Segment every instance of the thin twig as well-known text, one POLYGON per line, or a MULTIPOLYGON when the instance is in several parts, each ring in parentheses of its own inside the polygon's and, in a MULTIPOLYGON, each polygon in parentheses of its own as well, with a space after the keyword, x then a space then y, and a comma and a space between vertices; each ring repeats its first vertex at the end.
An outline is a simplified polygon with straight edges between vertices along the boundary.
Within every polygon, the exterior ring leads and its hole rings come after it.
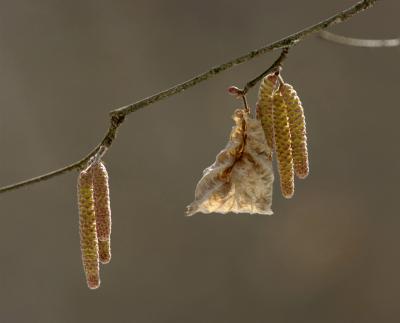
POLYGON ((278 90, 282 89, 281 88, 285 83, 283 79, 281 74, 279 74, 278 77, 279 84, 278 86, 278 90))
POLYGON ((400 38, 388 39, 365 39, 353 38, 345 36, 338 35, 331 32, 325 31, 321 31, 319 35, 322 39, 332 42, 347 46, 362 47, 372 48, 391 47, 395 47, 400 46, 400 38))
POLYGON ((245 110, 250 113, 250 109, 248 105, 246 95, 241 95, 243 101, 244 107, 245 110))
POLYGON ((23 181, 0 188, 0 194, 9 191, 18 189, 38 182, 45 181, 49 179, 63 174, 71 171, 75 169, 84 169, 87 165, 91 158, 96 156, 104 147, 108 149, 111 145, 116 135, 117 129, 124 119, 123 117, 111 117, 111 123, 109 128, 106 134, 101 142, 86 156, 80 160, 76 162, 59 169, 36 177, 23 181))
POLYGON ((286 58, 289 50, 288 46, 282 50, 281 54, 275 62, 265 71, 254 79, 248 82, 245 86, 243 90, 243 94, 245 94, 253 87, 263 78, 268 74, 279 70, 282 65, 283 62, 286 58))
POLYGON ((351 7, 338 13, 333 16, 293 34, 255 50, 253 50, 244 55, 212 68, 206 72, 195 77, 185 82, 172 87, 149 97, 123 107, 114 110, 110 112, 111 123, 107 133, 101 142, 86 156, 80 160, 72 164, 46 174, 0 188, 0 193, 2 193, 13 190, 55 177, 75 169, 84 169, 91 157, 95 156, 103 146, 109 148, 112 144, 115 138, 117 130, 128 115, 140 109, 188 89, 224 71, 271 51, 282 48, 290 48, 307 36, 321 31, 334 24, 340 23, 348 19, 354 15, 374 5, 379 0, 364 0, 357 3, 351 7))

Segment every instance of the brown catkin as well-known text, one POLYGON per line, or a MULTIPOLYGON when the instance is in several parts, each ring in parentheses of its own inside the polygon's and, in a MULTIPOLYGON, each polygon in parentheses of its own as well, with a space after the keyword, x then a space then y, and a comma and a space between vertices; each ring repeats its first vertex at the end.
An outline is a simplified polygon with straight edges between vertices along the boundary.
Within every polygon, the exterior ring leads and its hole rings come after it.
POLYGON ((104 241, 100 240, 98 241, 99 245, 99 259, 102 264, 106 264, 110 262, 111 258, 111 251, 110 244, 110 240, 106 240, 104 241))
POLYGON ((284 84, 281 88, 281 92, 284 100, 287 107, 290 131, 291 139, 291 143, 294 167, 294 171, 299 178, 303 178, 307 177, 309 170, 308 154, 307 145, 306 128, 304 112, 301 102, 294 88, 289 84, 284 84))
POLYGON ((294 179, 293 164, 291 148, 291 143, 287 111, 282 95, 279 92, 274 95, 273 100, 274 106, 273 110, 274 132, 274 140, 278 163, 278 167, 280 176, 281 191, 284 197, 291 198, 294 193, 294 179))
POLYGON ((92 289, 98 288, 100 284, 99 265, 98 242, 96 227, 96 218, 94 208, 93 188, 91 171, 82 171, 78 178, 78 197, 79 213, 80 235, 80 241, 83 265, 86 277, 88 287, 92 289))
POLYGON ((96 222, 98 239, 101 241, 105 241, 110 240, 111 228, 111 215, 110 202, 109 191, 108 174, 106 168, 103 163, 99 162, 91 167, 93 174, 94 205, 95 208, 96 222))
POLYGON ((274 145, 273 136, 273 95, 277 85, 277 75, 273 74, 268 74, 270 75, 265 76, 261 82, 258 94, 257 109, 257 117, 261 122, 264 132, 266 140, 268 145, 272 150, 274 145))

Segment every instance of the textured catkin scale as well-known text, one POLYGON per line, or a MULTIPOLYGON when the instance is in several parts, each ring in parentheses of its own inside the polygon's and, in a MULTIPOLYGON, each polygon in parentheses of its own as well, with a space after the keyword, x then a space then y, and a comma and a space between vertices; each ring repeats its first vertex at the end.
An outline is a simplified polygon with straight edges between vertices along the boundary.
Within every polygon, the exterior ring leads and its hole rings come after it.
POLYGON ((280 177, 281 190, 284 197, 291 198, 294 193, 294 180, 293 163, 291 147, 291 142, 288 118, 287 113, 287 109, 282 96, 279 92, 273 96, 274 107, 273 111, 274 131, 274 140, 276 155, 277 153, 278 166, 280 177))
POLYGON ((99 246, 99 259, 102 264, 106 264, 110 262, 111 258, 111 251, 110 244, 110 240, 107 240, 103 241, 99 240, 98 242, 99 246))
POLYGON ((111 215, 110 202, 109 191, 108 174, 106 168, 103 163, 100 162, 92 166, 93 178, 94 202, 95 211, 96 217, 96 222, 98 239, 102 241, 110 240, 111 228, 111 215))
POLYGON ((86 277, 88 287, 92 289, 98 288, 100 284, 99 265, 98 242, 96 227, 96 218, 94 208, 93 188, 91 171, 86 172, 82 171, 78 178, 78 197, 79 213, 80 235, 80 241, 83 265, 86 277))
POLYGON ((257 117, 261 122, 264 132, 267 143, 270 148, 273 149, 274 142, 273 141, 273 95, 276 88, 277 82, 277 76, 274 74, 269 74, 262 80, 260 86, 258 95, 257 108, 257 117))
POLYGON ((281 92, 287 108, 291 138, 291 143, 294 166, 295 173, 299 178, 303 178, 307 177, 309 170, 308 154, 307 145, 306 128, 304 112, 301 102, 294 88, 289 84, 284 84, 281 88, 281 92))

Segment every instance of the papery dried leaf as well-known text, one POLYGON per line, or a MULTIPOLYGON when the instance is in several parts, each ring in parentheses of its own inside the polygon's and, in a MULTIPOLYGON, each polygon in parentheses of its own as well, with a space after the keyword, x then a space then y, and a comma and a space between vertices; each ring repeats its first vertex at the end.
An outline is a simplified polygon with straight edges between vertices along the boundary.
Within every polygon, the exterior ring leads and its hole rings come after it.
POLYGON ((96 227, 96 218, 94 208, 93 188, 92 175, 91 171, 86 172, 82 171, 78 178, 78 199, 79 213, 80 235, 80 241, 83 265, 86 277, 88 287, 92 289, 98 288, 100 284, 99 264, 98 241, 96 227))
POLYGON ((111 229, 111 215, 110 202, 109 191, 108 174, 106 168, 102 162, 92 165, 93 179, 94 200, 95 206, 96 222, 97 234, 99 240, 105 241, 110 239, 111 229))
POLYGON ((307 177, 309 170, 308 154, 307 145, 306 128, 304 112, 301 102, 294 88, 289 84, 284 84, 281 88, 281 92, 287 108, 291 139, 291 143, 294 167, 294 171, 299 178, 303 178, 307 177))
POLYGON ((265 136, 268 146, 272 149, 274 148, 273 133, 273 96, 275 89, 276 91, 278 77, 274 74, 270 74, 263 78, 261 82, 258 94, 257 109, 257 117, 261 122, 264 132, 265 136))
POLYGON ((280 179, 281 191, 284 197, 291 198, 294 193, 294 180, 293 163, 289 125, 286 106, 280 93, 276 93, 274 96, 274 108, 273 112, 274 124, 274 134, 275 148, 277 156, 280 179))
POLYGON ((251 119, 247 111, 243 110, 236 110, 233 118, 236 124, 233 128, 226 148, 219 153, 214 164, 204 170, 202 178, 197 185, 195 193, 195 200, 187 209, 187 215, 192 215, 198 212, 207 213, 215 212, 224 214, 229 212, 240 213, 246 213, 271 214, 273 174, 272 163, 268 156, 272 153, 266 142, 260 120, 251 119))

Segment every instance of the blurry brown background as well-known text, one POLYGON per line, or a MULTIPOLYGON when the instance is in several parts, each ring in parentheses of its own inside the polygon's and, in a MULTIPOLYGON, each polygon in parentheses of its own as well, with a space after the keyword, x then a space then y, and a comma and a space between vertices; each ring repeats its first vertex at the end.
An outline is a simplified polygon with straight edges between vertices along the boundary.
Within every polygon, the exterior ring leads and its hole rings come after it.
MULTIPOLYGON (((106 158, 110 175, 113 218, 112 262, 101 269, 102 284, 99 290, 91 291, 86 286, 80 258, 76 196, 76 172, 0 196, 0 322, 152 322, 224 323, 249 322, 400 322, 400 265, 399 168, 399 86, 400 82, 399 49, 363 49, 340 46, 311 37, 292 49, 282 76, 296 87, 304 103, 308 124, 311 171, 309 178, 297 182, 293 200, 282 199, 276 180, 272 217, 240 215, 234 216, 200 215, 189 218, 183 216, 185 206, 193 200, 195 186, 204 168, 213 162, 216 154, 225 144, 232 125, 231 114, 238 104, 225 90, 232 84, 240 86, 271 64, 278 53, 269 54, 218 76, 184 93, 130 115, 106 158)), ((229 59, 287 35, 345 8, 356 1, 280 0, 250 0, 242 3, 224 0, 204 1, 99 1, 1 0, 0 5, 0 185, 5 185, 61 167, 82 157, 100 140, 108 126, 108 111, 174 85, 229 59)), ((385 38, 398 37, 400 2, 396 0, 378 2, 376 7, 331 30, 353 37, 385 38)), ((254 105, 256 89, 249 98, 254 105)))

